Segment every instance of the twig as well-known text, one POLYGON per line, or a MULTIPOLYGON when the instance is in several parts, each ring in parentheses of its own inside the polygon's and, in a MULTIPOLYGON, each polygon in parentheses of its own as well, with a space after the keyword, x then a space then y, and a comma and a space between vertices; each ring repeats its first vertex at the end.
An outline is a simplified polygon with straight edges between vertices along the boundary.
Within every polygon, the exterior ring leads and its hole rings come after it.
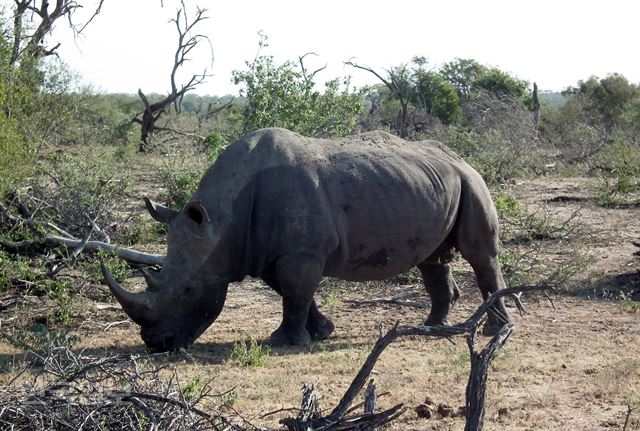
POLYGON ((635 410, 630 406, 632 405, 628 405, 627 408, 627 413, 626 413, 624 425, 622 431, 626 431, 632 411, 635 410))
POLYGON ((15 225, 18 224, 23 223, 31 227, 36 226, 40 226, 51 229, 55 231, 59 234, 65 237, 69 238, 73 238, 73 235, 72 235, 63 229, 49 222, 40 221, 29 218, 20 218, 13 216, 5 206, 0 202, 0 213, 11 223, 15 225))

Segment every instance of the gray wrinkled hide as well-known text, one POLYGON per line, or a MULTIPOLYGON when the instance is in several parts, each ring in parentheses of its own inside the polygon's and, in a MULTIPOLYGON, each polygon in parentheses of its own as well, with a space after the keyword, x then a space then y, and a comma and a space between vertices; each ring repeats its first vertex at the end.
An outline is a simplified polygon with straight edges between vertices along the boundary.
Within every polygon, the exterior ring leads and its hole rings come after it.
POLYGON ((263 129, 248 135, 227 148, 204 176, 189 205, 170 223, 167 262, 158 276, 163 320, 150 328, 142 328, 146 343, 164 348, 192 342, 220 313, 228 281, 240 281, 246 276, 260 277, 283 296, 283 322, 270 340, 275 344, 305 344, 314 339, 326 338, 334 327, 317 309, 312 296, 322 275, 357 281, 385 279, 416 266, 422 271, 433 305, 427 324, 445 323, 448 312, 460 293, 447 265, 455 248, 471 263, 484 297, 504 285, 497 260, 498 246, 497 219, 489 193, 481 177, 457 155, 435 141, 408 142, 383 132, 372 132, 348 138, 330 140, 306 138, 283 129, 263 129), (166 342, 168 331, 173 338, 166 342))
POLYGON ((434 141, 408 142, 380 131, 337 140, 309 139, 282 129, 264 129, 256 132, 233 144, 207 172, 192 199, 201 201, 222 234, 222 240, 228 240, 232 267, 224 269, 236 280, 248 275, 259 277, 267 265, 280 255, 307 255, 323 263, 323 275, 358 281, 384 279, 409 269, 425 260, 448 236, 458 219, 466 216, 473 225, 473 212, 493 213, 491 198, 480 176, 460 158, 441 144, 434 141))

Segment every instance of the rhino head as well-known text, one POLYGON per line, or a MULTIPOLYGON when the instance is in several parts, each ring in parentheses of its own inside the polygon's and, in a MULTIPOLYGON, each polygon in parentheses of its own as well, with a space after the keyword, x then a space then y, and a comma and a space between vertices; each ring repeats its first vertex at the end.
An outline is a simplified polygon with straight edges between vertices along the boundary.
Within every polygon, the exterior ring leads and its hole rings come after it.
POLYGON ((218 251, 220 233, 200 201, 195 201, 188 204, 182 212, 159 205, 145 198, 145 204, 153 218, 169 225, 167 237, 168 249, 166 260, 161 271, 142 270, 148 288, 142 292, 131 292, 121 287, 113 278, 103 265, 102 270, 104 278, 111 291, 129 317, 141 327, 141 336, 147 347, 161 352, 190 346, 215 320, 221 312, 225 301, 229 279, 224 276, 224 251, 218 251))

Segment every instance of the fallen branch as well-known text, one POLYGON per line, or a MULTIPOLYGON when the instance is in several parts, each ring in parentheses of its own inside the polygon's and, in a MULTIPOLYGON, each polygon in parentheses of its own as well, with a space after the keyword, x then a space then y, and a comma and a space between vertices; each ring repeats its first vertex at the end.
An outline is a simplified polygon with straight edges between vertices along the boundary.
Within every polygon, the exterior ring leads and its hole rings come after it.
MULTIPOLYGON (((83 247, 83 251, 90 252, 101 250, 114 254, 132 263, 148 265, 157 265, 162 266, 166 256, 146 253, 130 249, 118 247, 107 243, 96 241, 86 241, 83 247)), ((51 235, 47 235, 42 239, 27 240, 12 242, 0 237, 0 245, 9 251, 19 253, 38 247, 55 247, 61 245, 72 249, 76 249, 82 246, 83 240, 67 238, 51 235)))
POLYGON ((426 303, 414 301, 408 301, 404 299, 407 298, 414 297, 420 294, 417 292, 402 292, 386 298, 377 298, 366 300, 345 300, 342 302, 353 304, 357 306, 363 305, 378 304, 391 304, 403 306, 407 306, 422 309, 427 307, 426 303))

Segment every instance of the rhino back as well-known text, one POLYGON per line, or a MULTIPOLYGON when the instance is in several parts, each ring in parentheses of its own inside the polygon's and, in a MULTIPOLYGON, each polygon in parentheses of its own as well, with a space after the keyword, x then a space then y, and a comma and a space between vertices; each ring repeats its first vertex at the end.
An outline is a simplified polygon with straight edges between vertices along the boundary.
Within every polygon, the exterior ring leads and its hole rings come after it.
POLYGON ((383 132, 375 132, 337 140, 309 139, 281 129, 267 129, 256 132, 233 144, 205 175, 194 198, 201 199, 219 218, 219 225, 227 226, 227 237, 231 238, 237 261, 242 262, 242 267, 235 270, 252 275, 259 275, 261 270, 280 255, 305 253, 324 262, 326 275, 356 280, 368 280, 385 278, 410 268, 428 257, 448 236, 456 220, 462 184, 469 175, 469 167, 456 155, 433 142, 406 142, 383 132))

